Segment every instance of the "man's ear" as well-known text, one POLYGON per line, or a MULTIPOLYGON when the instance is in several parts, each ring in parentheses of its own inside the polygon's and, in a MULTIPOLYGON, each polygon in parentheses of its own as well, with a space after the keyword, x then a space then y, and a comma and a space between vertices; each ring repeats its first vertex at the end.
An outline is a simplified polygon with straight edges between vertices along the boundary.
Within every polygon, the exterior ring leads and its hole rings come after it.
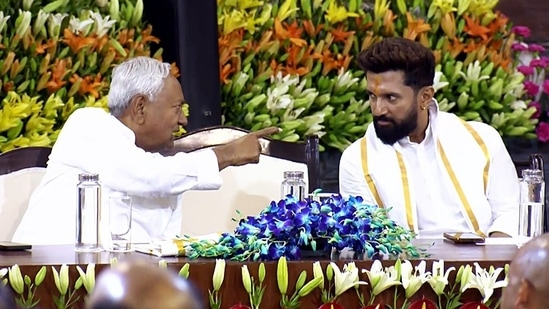
POLYGON ((131 118, 138 124, 143 124, 145 120, 145 115, 147 104, 147 98, 143 95, 140 94, 133 97, 132 98, 128 107, 131 118))
POLYGON ((515 301, 515 307, 518 308, 522 308, 526 306, 529 302, 530 300, 530 296, 534 289, 533 285, 528 280, 523 278, 520 282, 517 295, 517 299, 515 301))
POLYGON ((429 105, 430 101, 433 99, 435 92, 433 87, 431 86, 427 86, 429 87, 425 87, 421 93, 421 102, 426 105, 429 105))

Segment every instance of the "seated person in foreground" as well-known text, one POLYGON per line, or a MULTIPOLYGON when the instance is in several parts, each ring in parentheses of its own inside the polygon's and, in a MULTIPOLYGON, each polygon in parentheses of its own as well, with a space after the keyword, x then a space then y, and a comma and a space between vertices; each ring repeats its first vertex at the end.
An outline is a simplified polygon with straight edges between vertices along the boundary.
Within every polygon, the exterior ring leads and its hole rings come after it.
POLYGON ((510 266, 508 276, 508 285, 503 290, 501 309, 511 309, 515 308, 534 309, 538 309, 547 308, 549 303, 549 265, 549 234, 545 233, 532 239, 520 248, 513 259, 510 266))
POLYGON ((200 309, 204 308, 197 293, 190 282, 180 277, 175 273, 168 269, 160 268, 157 264, 133 263, 121 263, 100 273, 95 287, 86 304, 86 309, 153 309, 157 308, 170 309, 200 309))
MULTIPOLYGON (((116 194, 127 194, 131 196, 133 208, 132 219, 132 243, 147 243, 155 240, 173 238, 181 232, 181 208, 178 202, 180 195, 187 190, 217 190, 223 183, 219 172, 226 167, 258 162, 261 150, 259 139, 278 132, 278 128, 269 128, 246 135, 230 143, 211 149, 189 153, 177 153, 172 156, 163 156, 158 152, 174 146, 173 133, 179 130, 179 125, 187 125, 187 120, 181 111, 184 98, 180 84, 176 78, 170 74, 170 65, 147 57, 137 57, 124 62, 114 69, 110 87, 108 105, 110 114, 101 108, 83 108, 75 111, 66 122, 52 150, 45 175, 31 197, 28 209, 14 235, 13 241, 35 244, 71 244, 75 243, 78 174, 83 173, 97 173, 102 187, 103 215, 108 215, 109 196, 116 194)), ((197 207, 200 205, 185 205, 185 207, 197 207)))
POLYGON ((479 122, 465 122, 453 114, 440 111, 434 96, 433 82, 435 70, 435 59, 432 51, 416 42, 401 38, 387 38, 365 50, 359 55, 358 62, 366 73, 370 104, 374 119, 368 127, 364 137, 356 141, 345 150, 341 158, 339 170, 340 193, 344 196, 362 196, 369 203, 390 208, 389 216, 400 225, 411 229, 421 237, 440 238, 444 232, 472 232, 486 236, 511 236, 517 234, 518 224, 519 184, 514 165, 498 132, 489 125, 479 122))

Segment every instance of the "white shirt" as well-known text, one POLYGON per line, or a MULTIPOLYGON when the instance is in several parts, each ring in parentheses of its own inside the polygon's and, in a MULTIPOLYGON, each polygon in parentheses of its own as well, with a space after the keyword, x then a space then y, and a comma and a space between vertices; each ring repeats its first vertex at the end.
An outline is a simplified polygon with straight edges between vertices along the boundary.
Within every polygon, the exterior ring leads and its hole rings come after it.
POLYGON ((409 172, 412 178, 411 184, 415 193, 416 207, 418 215, 418 228, 421 232, 419 236, 426 238, 438 238, 445 232, 461 232, 469 230, 467 223, 460 210, 456 204, 445 203, 445 198, 448 199, 448 193, 439 178, 439 170, 443 168, 438 166, 435 149, 435 143, 430 125, 428 125, 425 137, 423 141, 419 143, 412 142, 408 136, 398 141, 401 147, 401 152, 409 166, 415 166, 409 172))
MULTIPOLYGON (((448 192, 454 189, 444 185, 445 169, 437 163, 434 139, 431 124, 437 120, 437 109, 435 105, 431 106, 430 123, 425 140, 418 144, 410 142, 407 137, 392 146, 402 154, 410 175, 410 188, 414 193, 419 237, 426 238, 441 238, 443 232, 474 232, 468 225, 463 212, 459 209, 460 201, 453 198, 454 194, 448 192)), ((486 234, 497 231, 506 233, 510 235, 516 235, 517 231, 518 199, 519 195, 518 180, 514 165, 499 134, 492 128, 485 124, 477 122, 468 122, 473 126, 484 141, 490 156, 490 167, 488 173, 488 180, 485 198, 490 207, 490 211, 479 211, 483 217, 477 218, 486 234)), ((340 192, 344 197, 353 196, 362 196, 365 202, 373 205, 378 204, 369 188, 364 176, 362 163, 361 144, 362 139, 358 139, 344 151, 340 160, 339 173, 340 192)), ((397 213, 402 218, 407 218, 402 214, 406 210, 393 208, 388 217, 395 218, 397 213)), ((382 166, 388 164, 397 164, 389 159, 371 164, 382 166)), ((402 226, 407 227, 407 223, 405 219, 396 222, 402 226)), ((473 200, 471 207, 480 210, 480 206, 475 205, 473 200)), ((379 190, 392 191, 388 188, 376 188, 379 190)), ((463 155, 467 157, 467 149, 463 149, 463 155)), ((367 130, 373 130, 372 123, 367 130)), ((398 191, 393 194, 403 194, 398 191)))
POLYGON ((102 109, 89 107, 76 110, 66 122, 52 150, 44 178, 31 197, 27 211, 13 237, 13 241, 38 245, 49 244, 75 244, 78 174, 83 173, 98 173, 102 187, 102 216, 107 214, 109 196, 122 193, 130 195, 132 199, 132 242, 140 243, 172 238, 181 232, 181 208, 178 202, 180 194, 187 190, 216 190, 222 185, 216 154, 211 150, 207 150, 190 153, 179 153, 173 156, 165 157, 157 153, 150 153, 136 146, 134 133, 119 120, 102 109))

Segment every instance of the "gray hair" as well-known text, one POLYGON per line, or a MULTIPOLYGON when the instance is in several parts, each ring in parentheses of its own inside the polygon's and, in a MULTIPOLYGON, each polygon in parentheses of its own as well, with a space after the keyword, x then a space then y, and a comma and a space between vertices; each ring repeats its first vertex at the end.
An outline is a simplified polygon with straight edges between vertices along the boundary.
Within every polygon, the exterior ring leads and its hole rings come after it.
POLYGON ((154 100, 156 96, 162 89, 164 80, 170 73, 170 64, 162 62, 150 57, 136 57, 123 62, 113 69, 108 98, 108 107, 112 115, 120 117, 129 105, 132 98, 138 95, 146 95, 150 101, 154 100))

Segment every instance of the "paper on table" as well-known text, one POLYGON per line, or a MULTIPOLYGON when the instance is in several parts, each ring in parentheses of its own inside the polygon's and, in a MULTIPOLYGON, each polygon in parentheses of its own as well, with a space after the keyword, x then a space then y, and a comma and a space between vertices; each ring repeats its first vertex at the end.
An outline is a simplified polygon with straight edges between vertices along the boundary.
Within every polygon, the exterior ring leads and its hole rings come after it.
POLYGON ((208 241, 214 244, 218 242, 222 234, 214 233, 205 235, 180 239, 176 239, 160 241, 149 244, 142 244, 133 246, 136 252, 138 252, 157 256, 158 257, 185 256, 186 252, 185 247, 194 242, 201 241, 208 241))
POLYGON ((478 243, 476 244, 480 246, 487 245, 515 245, 517 244, 517 240, 516 238, 506 237, 495 237, 493 238, 485 238, 485 242, 483 243, 478 243))

